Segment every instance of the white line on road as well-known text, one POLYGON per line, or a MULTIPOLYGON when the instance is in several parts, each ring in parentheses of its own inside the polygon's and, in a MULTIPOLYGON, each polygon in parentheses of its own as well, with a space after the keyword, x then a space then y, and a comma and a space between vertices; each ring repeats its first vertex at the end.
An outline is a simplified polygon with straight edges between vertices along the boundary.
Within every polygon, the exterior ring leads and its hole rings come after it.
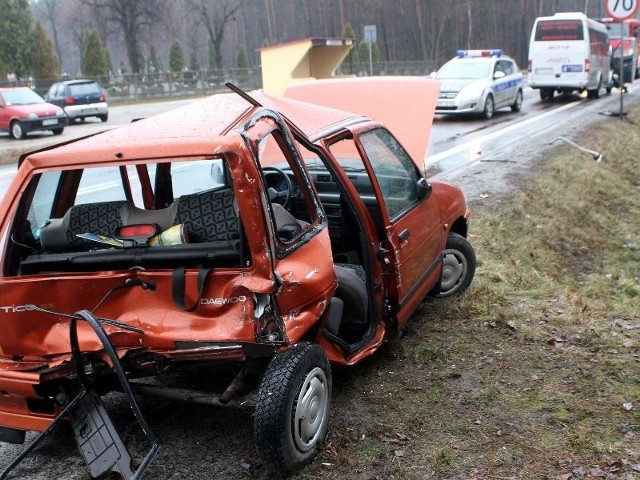
MULTIPOLYGON (((512 124, 502 129, 493 132, 487 135, 482 137, 481 141, 484 143, 509 132, 539 121, 556 114, 582 104, 579 102, 572 102, 560 107, 517 123, 512 124)), ((473 140, 468 142, 438 153, 432 156, 428 156, 425 162, 425 167, 433 164, 441 160, 462 152, 472 149, 476 150, 480 140, 473 140)))

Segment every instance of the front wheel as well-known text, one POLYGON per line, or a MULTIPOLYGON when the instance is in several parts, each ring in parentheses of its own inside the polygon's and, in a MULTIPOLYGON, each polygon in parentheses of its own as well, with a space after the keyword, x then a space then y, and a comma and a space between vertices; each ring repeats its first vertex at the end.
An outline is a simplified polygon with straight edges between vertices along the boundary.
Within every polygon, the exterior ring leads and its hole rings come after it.
POLYGON ((302 342, 292 346, 289 350, 278 352, 271 361, 260 383, 255 413, 254 430, 257 451, 263 462, 273 471, 288 473, 294 472, 313 460, 328 431, 332 384, 330 365, 323 349, 315 343, 302 342))
POLYGON ((472 246, 466 238, 456 233, 450 233, 447 242, 445 250, 443 252, 443 264, 440 285, 438 290, 434 292, 434 296, 441 298, 459 294, 466 290, 470 285, 475 274, 476 266, 476 257, 472 246))
POLYGON ((492 95, 488 95, 485 101, 484 108, 482 114, 483 118, 488 120, 488 119, 492 118, 494 111, 494 100, 492 95))
POLYGON ((16 120, 11 123, 10 128, 10 134, 12 138, 16 139, 20 139, 24 138, 25 134, 24 128, 20 122, 16 120))

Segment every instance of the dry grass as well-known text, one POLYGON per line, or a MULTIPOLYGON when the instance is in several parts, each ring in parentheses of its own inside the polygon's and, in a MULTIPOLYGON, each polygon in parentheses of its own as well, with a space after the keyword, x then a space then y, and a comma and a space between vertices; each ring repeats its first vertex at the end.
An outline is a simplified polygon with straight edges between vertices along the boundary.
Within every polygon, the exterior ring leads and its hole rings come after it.
POLYGON ((412 320, 408 337, 394 341, 370 364, 336 375, 333 437, 326 451, 299 478, 417 479, 432 478, 552 479, 587 478, 640 479, 640 131, 637 110, 624 121, 606 122, 580 140, 604 152, 601 164, 569 147, 558 150, 557 155, 538 166, 539 176, 519 179, 520 187, 494 205, 475 209, 471 234, 479 261, 477 276, 470 291, 463 298, 427 303, 412 320))

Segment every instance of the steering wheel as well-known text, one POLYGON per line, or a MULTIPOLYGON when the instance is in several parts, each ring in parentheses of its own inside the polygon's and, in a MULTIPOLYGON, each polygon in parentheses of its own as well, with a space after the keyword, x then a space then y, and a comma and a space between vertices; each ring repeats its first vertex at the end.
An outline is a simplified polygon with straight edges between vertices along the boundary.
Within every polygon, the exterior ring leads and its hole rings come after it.
POLYGON ((275 202, 280 204, 284 207, 288 206, 290 201, 293 188, 291 180, 287 174, 282 170, 276 167, 266 167, 262 169, 266 179, 268 172, 275 172, 284 181, 279 185, 285 185, 285 189, 281 191, 276 190, 274 187, 268 187, 267 191, 268 197, 270 202, 275 202))

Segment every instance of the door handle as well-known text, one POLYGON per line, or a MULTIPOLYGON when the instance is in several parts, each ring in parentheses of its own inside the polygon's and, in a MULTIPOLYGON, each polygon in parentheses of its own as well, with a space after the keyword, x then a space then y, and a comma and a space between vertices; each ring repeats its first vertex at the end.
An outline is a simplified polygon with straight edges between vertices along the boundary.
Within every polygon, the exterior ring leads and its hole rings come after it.
POLYGON ((404 229, 399 233, 398 237, 401 243, 405 242, 410 236, 410 232, 408 229, 404 229))

